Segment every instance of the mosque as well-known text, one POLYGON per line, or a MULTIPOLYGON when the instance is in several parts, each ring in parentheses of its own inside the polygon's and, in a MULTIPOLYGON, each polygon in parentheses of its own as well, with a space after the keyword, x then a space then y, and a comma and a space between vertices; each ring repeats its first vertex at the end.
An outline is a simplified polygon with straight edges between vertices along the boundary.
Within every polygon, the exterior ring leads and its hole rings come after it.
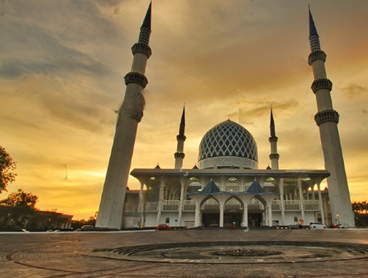
POLYGON ((185 115, 183 110, 179 131, 177 149, 175 153, 175 169, 162 169, 158 166, 153 169, 135 169, 130 173, 141 182, 141 190, 134 192, 127 191, 125 210, 125 227, 129 228, 136 225, 149 227, 164 223, 174 226, 198 227, 204 224, 205 227, 236 227, 259 226, 274 226, 278 224, 287 224, 317 222, 331 222, 331 213, 327 205, 328 201, 327 191, 320 190, 320 182, 330 175, 326 170, 304 170, 300 171, 278 170, 277 140, 273 116, 271 111, 271 135, 269 139, 271 146, 270 158, 272 167, 262 170, 258 169, 258 157, 256 141, 247 129, 229 119, 213 127, 204 135, 199 147, 198 164, 191 169, 183 169, 182 164, 184 156, 184 141, 185 115), (319 190, 314 191, 315 184, 319 190))
POLYGON ((141 98, 140 92, 148 84, 144 74, 146 63, 151 54, 149 43, 151 16, 151 3, 142 26, 138 43, 132 47, 134 58, 132 71, 125 76, 127 88, 124 101, 119 113, 118 123, 101 201, 96 227, 114 229, 123 229, 141 227, 153 227, 165 223, 171 226, 204 227, 243 227, 306 224, 313 222, 321 222, 327 225, 343 223, 354 227, 354 220, 337 125, 340 115, 333 109, 331 97, 332 83, 327 77, 325 69, 326 54, 320 48, 319 37, 310 11, 309 14, 311 53, 308 60, 313 69, 314 79, 312 90, 316 97, 318 111, 315 117, 316 123, 320 130, 322 147, 324 154, 326 170, 309 169, 301 170, 279 169, 279 158, 275 122, 272 111, 270 111, 270 166, 265 169, 258 169, 258 157, 257 144, 250 132, 239 124, 229 120, 219 123, 204 134, 199 146, 198 163, 191 169, 183 169, 185 134, 185 108, 183 109, 177 137, 177 148, 174 154, 175 164, 174 169, 161 169, 158 164, 155 168, 133 169, 129 174, 140 181, 140 190, 125 190, 134 146, 131 138, 135 136, 137 125, 143 115, 142 110, 131 109, 129 98, 136 93, 141 98), (321 182, 327 178, 328 188, 321 189, 321 182))

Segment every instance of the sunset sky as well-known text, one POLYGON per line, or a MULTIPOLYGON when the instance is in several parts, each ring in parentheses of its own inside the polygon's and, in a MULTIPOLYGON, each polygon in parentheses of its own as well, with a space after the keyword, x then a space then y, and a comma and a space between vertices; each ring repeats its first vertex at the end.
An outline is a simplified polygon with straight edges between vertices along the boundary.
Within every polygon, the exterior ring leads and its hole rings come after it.
MULTIPOLYGON (((258 146, 259 168, 264 170, 270 163, 269 127, 270 107, 273 107, 280 158, 280 169, 324 169, 318 126, 313 122, 317 109, 315 97, 310 87, 313 81, 313 73, 306 60, 310 53, 309 40, 308 3, 311 8, 320 39, 321 47, 327 54, 326 68, 328 77, 333 83, 332 95, 334 108, 340 115, 339 129, 352 201, 367 201, 368 159, 368 1, 316 0, 301 1, 285 0, 269 1, 235 0, 154 0, 152 6, 152 31, 150 43, 153 53, 148 62, 146 73, 149 83, 144 91, 146 105, 143 119, 139 125, 131 168, 153 168, 159 163, 161 168, 173 168, 176 142, 183 105, 186 107, 186 134, 184 168, 192 168, 197 161, 199 143, 206 132, 215 125, 229 118, 243 125, 254 137, 258 146)), ((17 180, 8 186, 9 194, 19 188, 39 196, 38 208, 44 210, 56 209, 60 212, 74 215, 74 219, 88 218, 98 210, 103 185, 115 129, 116 113, 124 97, 125 88, 124 77, 130 70, 132 61, 131 46, 137 42, 140 28, 150 0, 81 0, 77 1, 23 0, 0 0, 0 143, 17 162, 17 180)), ((127 186, 138 190, 139 182, 131 177, 127 186)), ((8 193, 3 192, 0 198, 6 198, 8 193)))

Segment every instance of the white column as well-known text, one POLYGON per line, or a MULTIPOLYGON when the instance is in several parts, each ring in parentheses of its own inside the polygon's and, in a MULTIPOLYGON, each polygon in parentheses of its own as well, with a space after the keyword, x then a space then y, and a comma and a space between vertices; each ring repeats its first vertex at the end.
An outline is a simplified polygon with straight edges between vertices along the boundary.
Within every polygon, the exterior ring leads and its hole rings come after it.
POLYGON ((282 217, 281 219, 282 225, 285 225, 285 211, 284 194, 284 179, 282 179, 284 178, 280 179, 280 196, 281 212, 281 217, 282 217))
POLYGON ((239 191, 242 192, 244 191, 245 183, 245 181, 239 181, 239 187, 240 185, 239 191))
POLYGON ((219 227, 223 227, 224 221, 224 204, 220 204, 220 220, 219 227))
POLYGON ((194 226, 197 227, 201 226, 200 225, 200 202, 198 201, 196 201, 195 217, 195 222, 194 226))
POLYGON ((244 204, 243 213, 242 221, 243 225, 243 227, 248 227, 248 204, 244 204))
POLYGON ((264 211, 262 215, 263 215, 262 224, 264 226, 266 226, 268 222, 268 215, 267 211, 268 207, 266 206, 264 211))
POLYGON ((141 185, 140 187, 139 198, 138 212, 140 213, 140 228, 143 228, 144 226, 144 196, 143 192, 144 182, 140 181, 141 185))
POLYGON ((321 216, 321 221, 324 225, 325 223, 325 219, 324 214, 323 203, 320 187, 320 183, 321 182, 317 183, 318 191, 319 204, 321 216))
POLYGON ((183 207, 184 196, 185 182, 183 181, 181 181, 181 185, 180 200, 179 208, 178 219, 178 226, 181 226, 182 215, 183 207))
POLYGON ((268 226, 271 227, 272 227, 272 200, 269 200, 269 202, 267 206, 268 206, 268 226))
POLYGON ((306 193, 306 199, 309 200, 310 200, 309 195, 309 186, 306 193))
POLYGON ((305 219, 304 208, 303 195, 301 181, 300 177, 298 180, 298 184, 299 194, 300 203, 301 215, 304 222, 305 219))
POLYGON ((156 226, 157 226, 161 223, 159 223, 161 216, 163 204, 164 196, 164 190, 165 184, 161 183, 160 186, 159 196, 158 209, 156 222, 156 226))

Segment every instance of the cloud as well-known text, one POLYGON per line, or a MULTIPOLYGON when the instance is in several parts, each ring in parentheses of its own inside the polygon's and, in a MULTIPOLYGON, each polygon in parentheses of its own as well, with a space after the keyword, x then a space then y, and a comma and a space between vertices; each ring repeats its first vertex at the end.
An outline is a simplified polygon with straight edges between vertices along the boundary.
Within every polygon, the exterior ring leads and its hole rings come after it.
POLYGON ((20 1, 16 4, 11 1, 7 2, 9 10, 2 23, 6 27, 0 30, 1 41, 0 46, 2 50, 0 54, 1 61, 0 68, 0 74, 7 76, 16 76, 33 73, 42 74, 56 74, 61 75, 66 73, 91 74, 95 76, 111 75, 110 67, 106 67, 104 57, 106 51, 111 51, 117 44, 107 44, 111 37, 117 37, 117 26, 108 19, 103 17, 97 5, 84 2, 73 2, 72 4, 64 2, 48 2, 37 0, 33 1, 20 1), (40 9, 33 9, 36 5, 40 9), (101 48, 101 44, 106 47, 101 48))
POLYGON ((241 100, 228 104, 228 106, 240 106, 237 113, 230 114, 231 118, 238 116, 239 122, 243 124, 253 124, 258 118, 258 120, 265 117, 270 118, 270 111, 271 107, 274 112, 280 112, 287 111, 289 112, 298 107, 299 103, 295 100, 291 99, 282 103, 273 101, 258 102, 250 101, 245 101, 241 100))
POLYGON ((360 97, 360 96, 368 94, 368 89, 367 87, 363 87, 359 85, 355 84, 352 84, 347 87, 342 89, 343 93, 351 99, 354 99, 360 97))

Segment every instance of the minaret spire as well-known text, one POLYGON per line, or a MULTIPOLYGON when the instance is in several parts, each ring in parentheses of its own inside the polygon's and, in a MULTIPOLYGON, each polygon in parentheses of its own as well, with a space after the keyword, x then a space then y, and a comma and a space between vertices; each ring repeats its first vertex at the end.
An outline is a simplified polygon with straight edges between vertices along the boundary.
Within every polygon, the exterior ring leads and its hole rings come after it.
POLYGON ((177 146, 177 150, 174 154, 175 160, 175 169, 181 169, 183 164, 183 160, 185 156, 184 152, 184 141, 186 140, 185 131, 185 107, 184 105, 183 110, 180 125, 179 129, 179 133, 177 136, 177 142, 178 140, 177 146))
POLYGON ((182 136, 184 136, 185 130, 185 107, 184 105, 183 110, 181 120, 179 131, 179 135, 182 136))
POLYGON ((275 127, 274 121, 272 108, 271 109, 270 127, 270 131, 271 137, 275 137, 276 136, 275 127))
POLYGON ((145 18, 141 27, 141 31, 139 37, 139 43, 143 43, 147 45, 149 44, 150 35, 151 31, 151 11, 152 3, 151 1, 148 9, 149 10, 147 10, 145 18))
POLYGON ((278 137, 276 137, 275 125, 274 121, 272 108, 271 107, 270 124, 270 133, 271 137, 269 137, 269 141, 271 145, 271 154, 269 155, 269 159, 270 157, 272 167, 270 167, 274 170, 278 170, 279 168, 278 162, 279 158, 279 154, 277 152, 277 145, 278 137))
MULTIPOLYGON (((332 83, 327 77, 325 68, 326 54, 321 49, 318 35, 310 9, 309 8, 310 42, 311 52, 308 58, 309 65, 311 65, 313 70, 314 80, 311 87, 316 97, 318 113, 315 116, 315 121, 319 128, 326 169, 330 174, 327 180, 331 207, 332 221, 338 223, 346 223, 354 226, 354 216, 352 210, 350 196, 345 169, 339 134, 337 125, 339 121, 339 114, 333 108, 331 95, 332 83)), ((326 222, 324 216, 322 216, 322 222, 326 222)))
POLYGON ((142 120, 145 101, 142 92, 148 83, 145 72, 147 61, 151 55, 151 49, 149 46, 149 42, 151 31, 151 2, 141 27, 138 42, 132 46, 133 61, 131 71, 124 76, 126 87, 124 100, 118 112, 118 118, 116 126, 116 130, 107 171, 101 199, 98 216, 96 223, 96 227, 108 229, 120 230, 123 225, 123 209, 127 184, 138 124, 142 120))
POLYGON ((310 42, 311 52, 316 51, 321 49, 320 47, 319 36, 317 32, 313 18, 309 7, 309 28, 310 34, 309 38, 310 42))

